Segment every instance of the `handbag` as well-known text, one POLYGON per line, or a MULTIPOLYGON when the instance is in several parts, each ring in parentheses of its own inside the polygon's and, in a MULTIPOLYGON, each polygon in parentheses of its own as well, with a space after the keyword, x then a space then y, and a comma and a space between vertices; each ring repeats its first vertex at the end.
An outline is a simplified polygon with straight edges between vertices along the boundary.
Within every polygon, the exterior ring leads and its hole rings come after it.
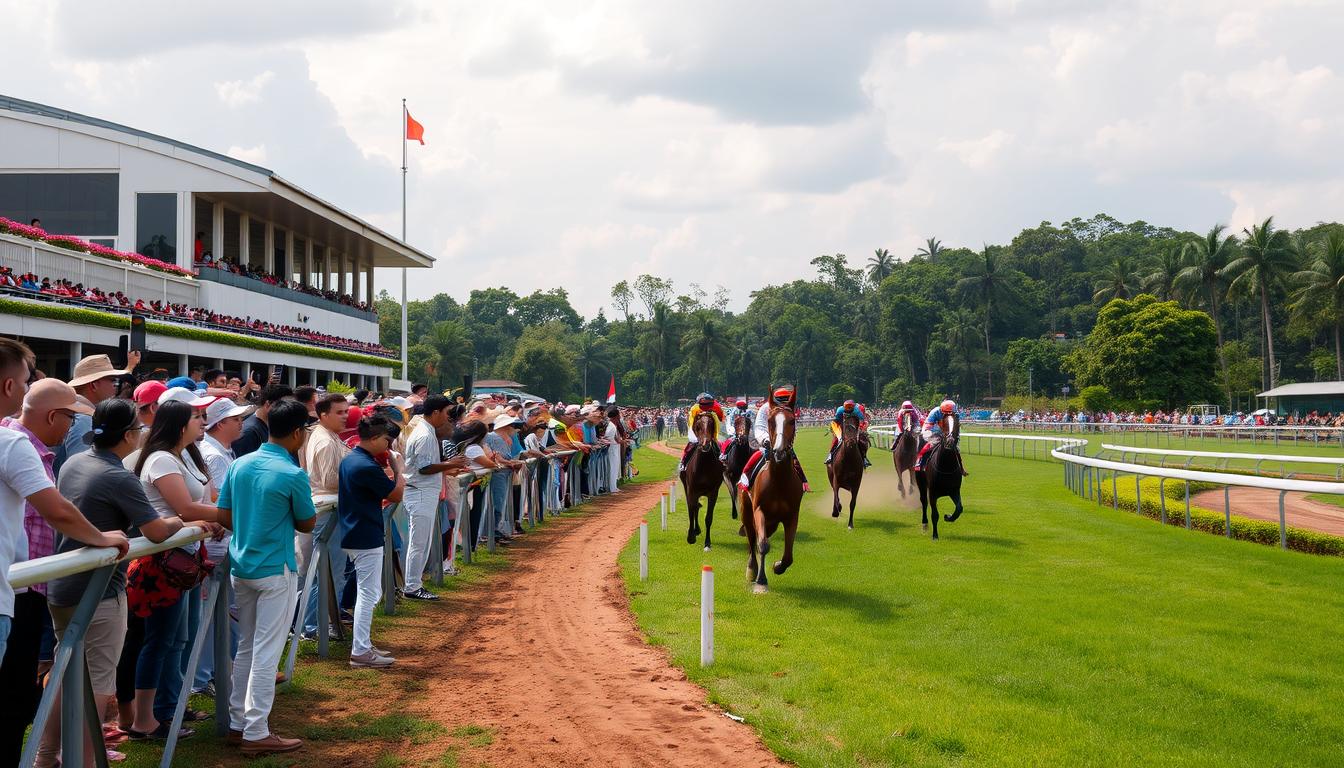
POLYGON ((182 591, 188 591, 195 588, 207 578, 214 565, 204 557, 204 548, 199 546, 193 555, 178 548, 162 551, 152 556, 163 575, 165 582, 170 586, 182 591))

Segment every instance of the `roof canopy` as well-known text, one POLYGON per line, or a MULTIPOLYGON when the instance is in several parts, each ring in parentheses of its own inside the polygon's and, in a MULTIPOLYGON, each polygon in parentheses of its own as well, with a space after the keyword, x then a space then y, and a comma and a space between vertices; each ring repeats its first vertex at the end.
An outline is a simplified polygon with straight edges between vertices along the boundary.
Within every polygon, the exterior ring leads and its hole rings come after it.
POLYGON ((1282 385, 1261 393, 1257 397, 1311 396, 1344 396, 1344 381, 1329 381, 1325 382, 1297 383, 1282 385))

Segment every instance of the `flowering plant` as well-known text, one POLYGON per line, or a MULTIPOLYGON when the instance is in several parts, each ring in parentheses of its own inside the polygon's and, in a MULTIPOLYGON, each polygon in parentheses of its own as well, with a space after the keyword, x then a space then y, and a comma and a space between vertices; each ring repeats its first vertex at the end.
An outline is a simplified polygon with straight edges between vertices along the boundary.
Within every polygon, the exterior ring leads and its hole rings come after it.
POLYGON ((132 252, 119 251, 102 245, 94 244, 80 238, 68 235, 51 234, 42 229, 5 218, 0 216, 0 233, 6 233, 46 243, 54 246, 103 258, 130 263, 141 267, 181 277, 194 278, 195 272, 132 252))

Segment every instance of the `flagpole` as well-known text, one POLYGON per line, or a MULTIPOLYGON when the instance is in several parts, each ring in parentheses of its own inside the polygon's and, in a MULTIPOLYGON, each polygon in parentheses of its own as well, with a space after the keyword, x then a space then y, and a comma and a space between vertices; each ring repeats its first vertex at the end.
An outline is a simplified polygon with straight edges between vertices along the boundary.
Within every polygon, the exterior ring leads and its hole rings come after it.
MULTIPOLYGON (((407 329, 408 321, 407 292, 407 267, 402 267, 401 272, 401 367, 403 379, 409 380, 408 363, 407 329)), ((407 115, 406 100, 402 98, 401 140, 403 153, 402 164, 402 218, 401 238, 404 244, 407 238, 406 215, 406 198, 407 154, 406 143, 407 115)))

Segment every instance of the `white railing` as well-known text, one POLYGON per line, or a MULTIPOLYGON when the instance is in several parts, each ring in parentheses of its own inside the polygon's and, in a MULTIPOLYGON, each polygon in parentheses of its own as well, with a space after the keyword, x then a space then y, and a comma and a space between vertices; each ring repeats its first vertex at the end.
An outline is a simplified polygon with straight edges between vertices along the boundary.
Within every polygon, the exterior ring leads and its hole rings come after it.
POLYGON ((175 276, 125 262, 82 253, 17 236, 0 234, 0 266, 10 267, 17 276, 28 272, 54 280, 66 279, 83 284, 86 288, 95 287, 108 293, 119 291, 130 297, 176 304, 199 305, 197 280, 191 278, 175 276))
POLYGON ((1230 462, 1235 460, 1254 461, 1254 473, 1260 476, 1263 462, 1280 463, 1282 477, 1292 477, 1286 470, 1286 465, 1291 463, 1328 465, 1335 466, 1337 479, 1344 477, 1344 457, 1276 455, 1253 453, 1213 452, 1170 449, 1156 449, 1103 443, 1101 447, 1104 451, 1114 451, 1119 453, 1122 462, 1128 454, 1134 454, 1136 459, 1141 456, 1152 455, 1162 456, 1159 466, 1165 466, 1167 457, 1175 456, 1188 458, 1183 468, 1189 468, 1195 459, 1202 458, 1214 459, 1215 469, 1228 469, 1230 462))
POLYGON ((1344 448, 1344 427, 1325 427, 1300 425, 1280 426, 1225 425, 1217 424, 1155 424, 1128 422, 1055 422, 967 419, 963 423, 1006 432, 1038 432, 1066 434, 1121 434, 1152 444, 1166 442, 1169 446, 1173 440, 1181 438, 1195 438, 1268 445, 1293 444, 1337 444, 1344 448))

